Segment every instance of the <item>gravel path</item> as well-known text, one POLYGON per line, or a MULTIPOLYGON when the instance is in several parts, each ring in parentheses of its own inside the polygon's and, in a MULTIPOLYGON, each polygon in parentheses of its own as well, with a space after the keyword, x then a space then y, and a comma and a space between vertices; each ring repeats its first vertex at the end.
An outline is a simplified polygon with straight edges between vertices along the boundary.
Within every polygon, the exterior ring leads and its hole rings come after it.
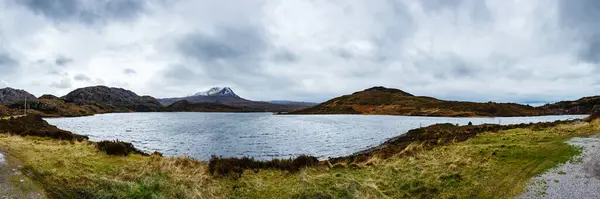
POLYGON ((581 154, 570 161, 558 167, 552 169, 543 174, 532 179, 527 187, 525 192, 519 198, 529 199, 530 198, 545 198, 576 199, 600 198, 600 140, 599 135, 587 138, 574 138, 567 142, 575 146, 582 147, 583 150, 581 154))
POLYGON ((39 198, 43 198, 42 192, 29 178, 21 173, 22 164, 19 160, 15 158, 10 156, 6 156, 4 153, 0 153, 0 199, 17 198, 32 198, 36 199, 39 198))

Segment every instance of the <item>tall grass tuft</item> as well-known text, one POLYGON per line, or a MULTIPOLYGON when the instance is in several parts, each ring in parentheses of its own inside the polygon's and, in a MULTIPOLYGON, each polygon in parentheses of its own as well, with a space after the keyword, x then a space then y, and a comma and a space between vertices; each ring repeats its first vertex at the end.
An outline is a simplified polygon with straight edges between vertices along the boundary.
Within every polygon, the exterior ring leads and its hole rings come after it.
POLYGON ((116 140, 114 141, 101 141, 97 143, 97 147, 100 151, 104 151, 105 152, 109 155, 115 155, 126 156, 132 153, 146 155, 145 153, 135 148, 131 143, 119 141, 120 140, 116 140))
POLYGON ((211 175, 224 176, 232 175, 236 176, 240 176, 245 170, 250 169, 254 170, 256 173, 260 169, 277 169, 285 171, 296 172, 300 170, 301 168, 314 166, 318 164, 319 160, 315 157, 307 155, 301 155, 295 158, 285 159, 275 159, 268 161, 262 161, 256 160, 252 158, 247 157, 237 158, 233 157, 227 158, 220 157, 213 155, 209 161, 209 171, 211 175))

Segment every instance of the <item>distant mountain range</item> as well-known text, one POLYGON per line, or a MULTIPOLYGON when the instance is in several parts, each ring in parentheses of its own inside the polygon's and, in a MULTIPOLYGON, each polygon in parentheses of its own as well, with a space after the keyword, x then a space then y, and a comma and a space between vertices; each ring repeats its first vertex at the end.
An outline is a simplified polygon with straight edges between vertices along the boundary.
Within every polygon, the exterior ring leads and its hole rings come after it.
POLYGON ((133 92, 125 89, 102 86, 93 86, 89 87, 81 88, 76 89, 61 97, 57 97, 52 95, 44 95, 39 98, 23 90, 18 90, 10 88, 0 89, 0 116, 17 113, 24 108, 24 99, 28 100, 27 105, 30 112, 42 115, 48 117, 69 117, 90 115, 100 113, 123 112, 285 112, 305 108, 310 105, 300 103, 298 104, 278 104, 266 102, 253 101, 241 98, 229 87, 216 87, 204 92, 199 92, 191 96, 176 98, 159 99, 149 96, 140 96, 133 92))
MULTIPOLYGON (((237 95, 230 87, 216 87, 190 96, 174 98, 156 99, 150 96, 140 96, 133 92, 125 89, 102 86, 93 86, 76 89, 64 96, 58 97, 51 95, 44 95, 38 98, 26 91, 10 88, 0 89, 0 116, 20 114, 24 106, 23 100, 27 99, 30 112, 48 117, 62 116, 67 117, 90 115, 100 113, 123 112, 289 112, 289 114, 375 114, 425 116, 444 116, 457 117, 480 116, 524 116, 574 114, 590 114, 596 105, 600 103, 600 96, 585 97, 574 101, 564 101, 537 107, 512 103, 496 103, 492 102, 484 103, 453 101, 442 100, 424 96, 416 96, 398 89, 379 87, 374 87, 348 95, 340 96, 317 105, 309 102, 300 102, 281 100, 268 102, 247 100, 237 95)), ((600 110, 600 106, 595 109, 600 110)))
POLYGON ((244 111, 267 112, 285 112, 302 109, 314 105, 314 104, 297 103, 293 102, 285 104, 249 100, 242 98, 235 93, 231 88, 227 87, 215 87, 203 92, 199 92, 193 95, 184 97, 169 98, 157 99, 161 104, 168 106, 179 101, 184 100, 190 103, 213 103, 227 105, 233 107, 237 107, 243 109, 244 111))

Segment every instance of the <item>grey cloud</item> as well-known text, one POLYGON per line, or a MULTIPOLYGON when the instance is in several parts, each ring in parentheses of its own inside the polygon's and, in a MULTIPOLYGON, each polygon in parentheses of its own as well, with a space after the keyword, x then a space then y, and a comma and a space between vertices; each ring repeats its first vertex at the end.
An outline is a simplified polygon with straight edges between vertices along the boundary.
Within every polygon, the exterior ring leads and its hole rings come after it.
POLYGON ((67 72, 63 72, 57 69, 53 68, 52 68, 48 70, 48 74, 52 75, 63 76, 67 76, 68 74, 67 72))
POLYGON ((598 20, 600 17, 600 1, 592 0, 578 0, 568 1, 560 1, 560 21, 562 26, 568 30, 572 32, 574 39, 578 40, 582 46, 579 50, 579 55, 583 60, 595 63, 600 63, 600 21, 598 20))
POLYGON ((490 11, 487 5, 486 6, 486 1, 476 0, 428 0, 426 1, 419 1, 422 5, 427 11, 435 12, 446 11, 451 11, 455 12, 460 10, 460 7, 466 8, 468 13, 473 21, 481 22, 485 22, 491 20, 490 11))
POLYGON ((435 77, 441 79, 458 79, 462 78, 473 77, 482 72, 483 68, 479 67, 475 67, 474 65, 454 54, 448 53, 447 54, 431 55, 425 55, 416 59, 413 63, 416 68, 420 71, 422 71, 427 74, 431 74, 435 77))
POLYGON ((350 60, 350 59, 354 58, 354 54, 348 50, 343 48, 332 49, 333 54, 337 56, 346 60, 350 60))
POLYGON ((393 53, 406 39, 413 35, 416 29, 415 21, 411 15, 410 15, 406 5, 402 2, 398 1, 387 1, 389 5, 387 12, 379 14, 379 19, 383 30, 383 33, 372 35, 371 41, 380 49, 378 57, 382 60, 385 60, 389 57, 397 57, 393 53))
POLYGON ((269 58, 265 55, 270 47, 261 28, 257 27, 239 26, 232 27, 226 26, 221 26, 216 28, 215 34, 210 34, 199 32, 185 36, 178 44, 178 49, 181 55, 195 62, 186 63, 189 67, 193 67, 203 72, 203 74, 214 79, 220 79, 224 81, 245 81, 258 78, 268 78, 268 75, 264 74, 262 62, 269 58))
POLYGON ((77 81, 81 81, 90 82, 93 80, 91 78, 83 74, 78 74, 76 75, 75 75, 73 79, 77 81))
POLYGON ((216 33, 212 35, 200 32, 188 35, 179 44, 179 49, 184 55, 202 62, 210 62, 218 60, 236 60, 243 59, 247 60, 256 59, 264 50, 266 46, 266 43, 260 30, 254 27, 217 27, 216 33))
POLYGON ((187 67, 183 65, 179 64, 176 64, 166 67, 163 73, 164 78, 168 80, 175 81, 187 81, 191 80, 196 79, 198 78, 198 74, 187 67))
POLYGON ((134 75, 138 73, 134 70, 130 68, 126 68, 128 69, 124 69, 123 72, 124 74, 129 75, 134 75))
POLYGON ((115 82, 111 82, 110 84, 116 87, 125 88, 129 87, 129 84, 127 82, 119 81, 113 81, 115 82))
POLYGON ((4 75, 13 73, 19 65, 19 62, 7 54, 3 53, 0 52, 0 71, 2 71, 0 74, 0 75, 4 75))
POLYGON ((104 85, 105 83, 106 82, 102 79, 101 78, 97 78, 94 82, 96 84, 100 85, 104 85))
POLYGON ((146 5, 146 1, 142 0, 15 0, 16 2, 25 6, 33 12, 44 16, 55 21, 68 21, 72 20, 89 24, 93 24, 98 22, 102 22, 108 20, 130 20, 135 18, 145 10, 146 5))
POLYGON ((299 56, 293 53, 288 50, 279 50, 274 54, 273 59, 276 62, 284 63, 291 62, 295 62, 299 60, 299 56))
POLYGON ((57 56, 57 58, 55 60, 55 64, 59 66, 64 66, 73 62, 73 59, 67 57, 60 55, 62 56, 57 56))
POLYGON ((424 8, 425 8, 433 10, 439 10, 448 9, 452 10, 457 8, 462 2, 463 4, 463 0, 429 0, 425 1, 420 1, 424 8))
POLYGON ((71 88, 72 87, 71 80, 70 78, 63 78, 58 82, 52 82, 50 86, 53 87, 61 89, 67 88, 71 88))

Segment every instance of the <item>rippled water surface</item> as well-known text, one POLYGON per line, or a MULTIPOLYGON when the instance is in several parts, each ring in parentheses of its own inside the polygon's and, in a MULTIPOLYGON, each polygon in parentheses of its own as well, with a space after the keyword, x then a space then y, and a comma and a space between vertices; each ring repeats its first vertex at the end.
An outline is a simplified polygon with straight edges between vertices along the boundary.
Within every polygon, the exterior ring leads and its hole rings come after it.
POLYGON ((404 133, 411 129, 438 123, 456 123, 464 125, 471 121, 475 124, 488 123, 510 124, 571 119, 586 117, 580 116, 504 117, 500 118, 458 118, 391 116, 369 115, 273 115, 269 113, 116 113, 74 118, 55 118, 47 119, 49 123, 78 134, 88 135, 92 141, 119 139, 123 141, 132 142, 136 147, 149 152, 158 151, 166 155, 189 156, 202 160, 207 160, 211 154, 226 156, 248 156, 260 159, 285 158, 305 154, 309 154, 322 158, 346 155, 373 146, 377 145, 390 138, 404 133))

